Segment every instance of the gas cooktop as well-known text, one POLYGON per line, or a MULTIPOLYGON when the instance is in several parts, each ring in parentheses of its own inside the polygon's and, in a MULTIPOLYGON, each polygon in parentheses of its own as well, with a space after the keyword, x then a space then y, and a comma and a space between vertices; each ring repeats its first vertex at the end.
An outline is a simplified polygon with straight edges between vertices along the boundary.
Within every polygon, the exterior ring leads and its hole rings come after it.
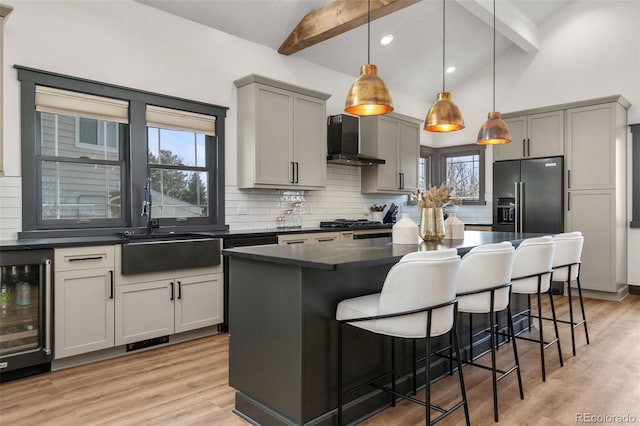
POLYGON ((390 224, 384 224, 380 222, 374 221, 370 221, 366 219, 337 219, 333 221, 326 221, 320 222, 320 227, 323 228, 348 229, 375 228, 379 228, 392 225, 390 224))

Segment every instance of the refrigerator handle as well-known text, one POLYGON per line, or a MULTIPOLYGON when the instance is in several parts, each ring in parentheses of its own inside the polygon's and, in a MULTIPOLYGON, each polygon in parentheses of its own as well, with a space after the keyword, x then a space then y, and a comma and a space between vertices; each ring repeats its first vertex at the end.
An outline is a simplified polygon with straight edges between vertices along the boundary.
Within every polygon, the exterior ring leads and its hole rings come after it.
POLYGON ((47 355, 51 354, 51 284, 51 260, 46 259, 43 263, 44 268, 45 298, 45 307, 44 312, 45 318, 45 342, 43 352, 47 355))
POLYGON ((518 228, 519 206, 518 182, 514 182, 515 205, 514 220, 514 232, 518 232, 518 228))
POLYGON ((520 190, 520 206, 519 213, 520 215, 519 220, 520 228, 520 232, 524 232, 523 213, 524 207, 523 209, 524 203, 524 182, 519 182, 520 190))

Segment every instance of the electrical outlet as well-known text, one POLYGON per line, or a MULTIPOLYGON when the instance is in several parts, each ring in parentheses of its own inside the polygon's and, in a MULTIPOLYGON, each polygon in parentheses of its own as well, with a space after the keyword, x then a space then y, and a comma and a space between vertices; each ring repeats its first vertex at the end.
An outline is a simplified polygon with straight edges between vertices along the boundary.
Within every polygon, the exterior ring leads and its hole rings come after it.
POLYGON ((247 215, 248 213, 248 207, 247 203, 243 202, 237 204, 237 214, 240 215, 247 215))

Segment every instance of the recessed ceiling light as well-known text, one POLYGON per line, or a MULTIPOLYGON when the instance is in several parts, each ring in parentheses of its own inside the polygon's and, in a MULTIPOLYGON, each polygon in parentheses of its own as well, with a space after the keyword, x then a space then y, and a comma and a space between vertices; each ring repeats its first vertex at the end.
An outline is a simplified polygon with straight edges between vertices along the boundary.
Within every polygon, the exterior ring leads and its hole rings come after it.
POLYGON ((393 35, 389 34, 382 36, 380 40, 380 44, 383 46, 386 46, 390 44, 393 40, 393 35))
POLYGON ((449 66, 446 70, 447 73, 453 73, 456 69, 456 67, 454 66, 449 66))

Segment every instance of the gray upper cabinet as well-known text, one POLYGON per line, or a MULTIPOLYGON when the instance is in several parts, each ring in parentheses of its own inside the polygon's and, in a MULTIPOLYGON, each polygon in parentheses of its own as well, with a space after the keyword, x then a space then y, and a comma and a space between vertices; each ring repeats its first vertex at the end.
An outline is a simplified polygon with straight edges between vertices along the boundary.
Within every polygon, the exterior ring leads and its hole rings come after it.
POLYGON ((365 117, 360 117, 360 145, 362 153, 386 160, 384 165, 371 166, 363 167, 361 177, 361 193, 370 193, 407 194, 417 188, 420 126, 423 121, 396 113, 391 113, 383 116, 365 117))
POLYGON ((511 135, 512 142, 508 144, 493 146, 494 161, 529 158, 534 158, 564 155, 564 111, 553 111, 538 114, 524 115, 504 114, 504 121, 508 124, 511 135))
POLYGON ((326 101, 330 95, 295 86, 256 75, 250 75, 234 82, 238 90, 238 188, 249 188, 320 189, 326 187, 326 101))

